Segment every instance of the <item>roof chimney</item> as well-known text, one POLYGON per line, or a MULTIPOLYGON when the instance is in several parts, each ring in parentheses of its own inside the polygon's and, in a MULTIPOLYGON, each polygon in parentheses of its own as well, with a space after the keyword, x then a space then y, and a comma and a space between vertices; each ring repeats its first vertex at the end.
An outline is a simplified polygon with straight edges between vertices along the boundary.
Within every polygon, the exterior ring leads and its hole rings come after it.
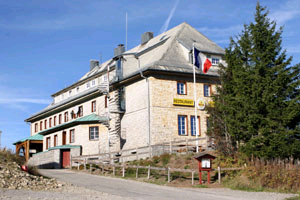
POLYGON ((118 47, 114 49, 114 56, 122 55, 121 54, 126 51, 125 50, 124 44, 120 44, 117 46, 118 47))
POLYGON ((141 39, 141 45, 143 45, 147 43, 147 42, 153 38, 153 32, 144 32, 146 33, 142 34, 141 39))
POLYGON ((99 61, 97 60, 92 60, 91 58, 90 63, 90 72, 92 70, 97 66, 99 66, 99 61))

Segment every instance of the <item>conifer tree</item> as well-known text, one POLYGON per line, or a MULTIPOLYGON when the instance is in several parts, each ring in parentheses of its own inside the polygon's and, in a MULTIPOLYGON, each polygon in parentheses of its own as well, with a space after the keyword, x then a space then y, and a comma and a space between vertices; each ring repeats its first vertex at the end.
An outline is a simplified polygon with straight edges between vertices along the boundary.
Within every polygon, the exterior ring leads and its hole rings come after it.
POLYGON ((235 40, 231 38, 229 47, 225 51, 225 56, 226 66, 220 66, 220 74, 221 86, 217 89, 218 93, 213 97, 215 102, 214 107, 209 107, 208 112, 210 115, 210 128, 207 133, 216 139, 218 148, 226 153, 230 153, 236 150, 242 151, 249 156, 253 155, 259 157, 270 158, 279 157, 283 158, 292 156, 300 158, 300 63, 294 66, 290 66, 292 58, 286 56, 286 51, 281 49, 281 41, 282 27, 276 30, 276 23, 268 18, 268 11, 258 3, 256 7, 255 19, 253 23, 246 25, 241 33, 235 40))

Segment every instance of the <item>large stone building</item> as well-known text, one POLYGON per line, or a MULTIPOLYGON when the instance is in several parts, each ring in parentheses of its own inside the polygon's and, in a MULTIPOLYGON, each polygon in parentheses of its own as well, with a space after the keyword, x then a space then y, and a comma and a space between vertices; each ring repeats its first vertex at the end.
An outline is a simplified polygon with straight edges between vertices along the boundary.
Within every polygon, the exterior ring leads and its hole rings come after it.
MULTIPOLYGON (((200 58, 209 58, 213 65, 205 75, 201 70, 196 69, 197 79, 196 88, 197 98, 201 97, 207 101, 215 90, 215 87, 218 83, 217 64, 222 61, 224 50, 185 22, 155 37, 151 32, 143 33, 141 40, 141 44, 132 49, 125 51, 124 45, 119 45, 114 51, 114 57, 101 64, 95 60, 90 60, 90 70, 77 82, 57 92, 52 95, 53 101, 49 106, 25 120, 31 124, 30 137, 24 140, 29 141, 38 134, 43 142, 42 153, 38 153, 39 157, 52 158, 57 154, 56 161, 60 163, 59 155, 70 157, 70 151, 72 155, 86 155, 104 153, 110 151, 116 151, 155 144, 183 138, 194 138, 196 134, 195 127, 194 107, 192 50, 194 45, 201 53, 200 58)), ((205 111, 197 110, 201 138, 206 136, 207 118, 205 111)), ((14 143, 20 148, 24 141, 14 143)))

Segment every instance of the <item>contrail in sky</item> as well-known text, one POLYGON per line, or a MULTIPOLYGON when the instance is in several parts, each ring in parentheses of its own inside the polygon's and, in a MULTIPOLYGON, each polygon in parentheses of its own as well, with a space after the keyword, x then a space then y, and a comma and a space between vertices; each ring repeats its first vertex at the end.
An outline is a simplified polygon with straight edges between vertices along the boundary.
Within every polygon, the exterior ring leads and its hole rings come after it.
POLYGON ((176 0, 176 1, 167 19, 162 27, 161 26, 160 33, 161 33, 165 32, 168 28, 170 22, 172 18, 177 7, 180 0, 176 0))

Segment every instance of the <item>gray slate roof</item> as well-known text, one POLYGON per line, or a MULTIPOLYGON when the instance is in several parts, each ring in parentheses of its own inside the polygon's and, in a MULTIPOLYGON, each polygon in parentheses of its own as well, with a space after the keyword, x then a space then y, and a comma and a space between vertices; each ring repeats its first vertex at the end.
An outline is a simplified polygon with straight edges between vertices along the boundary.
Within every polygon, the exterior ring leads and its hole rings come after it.
MULTIPOLYGON (((191 51, 193 47, 193 42, 197 49, 204 53, 220 55, 224 55, 225 51, 215 43, 185 22, 153 38, 144 45, 139 45, 121 54, 128 60, 123 65, 123 71, 128 73, 123 76, 123 80, 140 73, 140 71, 154 70, 158 71, 192 73, 193 71, 193 66, 187 59, 183 52, 183 46, 186 50, 184 51, 191 51), (140 68, 137 68, 137 61, 129 61, 130 55, 132 58, 134 53, 139 59, 140 63, 140 68)), ((33 115, 24 121, 30 121, 30 119, 36 116, 58 107, 64 104, 89 94, 96 91, 96 87, 72 97, 54 104, 53 103, 41 111, 33 115)), ((100 75, 105 71, 108 64, 114 63, 112 58, 85 74, 78 82, 73 84, 70 87, 75 85, 79 82, 83 82, 87 79, 98 74, 100 75)), ((204 75, 200 70, 196 69, 196 73, 205 76, 218 76, 217 67, 213 67, 204 75)), ((59 91, 54 94, 59 94, 59 91)))

